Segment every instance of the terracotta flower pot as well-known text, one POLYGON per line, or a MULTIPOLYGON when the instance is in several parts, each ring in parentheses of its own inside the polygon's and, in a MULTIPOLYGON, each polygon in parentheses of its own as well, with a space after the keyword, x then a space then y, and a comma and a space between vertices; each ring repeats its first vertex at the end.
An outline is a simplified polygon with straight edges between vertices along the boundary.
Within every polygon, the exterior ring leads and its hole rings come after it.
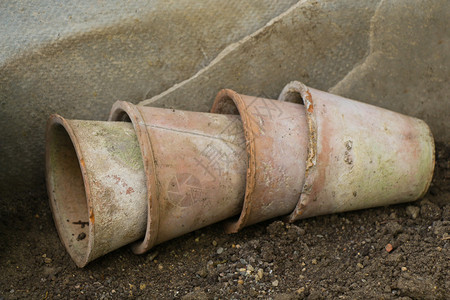
POLYGON ((296 208, 288 218, 290 222, 303 218, 320 215, 393 204, 416 200, 424 196, 431 182, 434 168, 434 141, 429 127, 421 120, 367 104, 348 99, 310 88, 299 82, 292 82, 283 89, 279 100, 304 103, 306 110, 307 124, 309 131, 309 148, 306 166, 306 176, 303 190, 296 208))
POLYGON ((240 115, 247 145, 246 149, 248 157, 248 167, 246 181, 245 199, 240 217, 237 221, 229 224, 226 228, 227 232, 236 232, 246 226, 275 217, 291 213, 295 207, 303 187, 308 145, 308 132, 304 107, 301 105, 239 94, 231 90, 223 90, 218 93, 211 111, 216 113, 240 115))
POLYGON ((138 142, 132 124, 107 122, 67 120, 58 115, 52 115, 47 123, 46 144, 46 170, 47 188, 54 220, 61 240, 77 266, 82 267, 96 258, 142 237, 146 228, 146 186, 145 175, 138 142))
POLYGON ((135 129, 141 150, 149 193, 147 195, 148 209, 145 239, 134 245, 133 249, 135 253, 143 253, 157 244, 238 214, 241 209, 244 196, 247 159, 245 152, 245 141, 241 122, 238 116, 194 112, 139 106, 119 101, 113 106, 110 117, 110 121, 131 121, 135 129))
POLYGON ((140 106, 118 100, 113 107, 108 122, 66 120, 56 114, 50 117, 47 129, 47 185, 53 214, 60 237, 74 261, 81 267, 98 257, 131 242, 139 240, 133 247, 134 253, 144 253, 155 245, 197 229, 239 214, 238 219, 228 223, 226 232, 236 232, 246 226, 275 217, 289 214, 288 221, 314 216, 416 200, 425 194, 431 182, 434 165, 434 142, 429 128, 423 121, 380 108, 309 88, 298 82, 292 82, 284 88, 279 101, 243 95, 230 90, 223 90, 218 93, 210 114, 140 106))

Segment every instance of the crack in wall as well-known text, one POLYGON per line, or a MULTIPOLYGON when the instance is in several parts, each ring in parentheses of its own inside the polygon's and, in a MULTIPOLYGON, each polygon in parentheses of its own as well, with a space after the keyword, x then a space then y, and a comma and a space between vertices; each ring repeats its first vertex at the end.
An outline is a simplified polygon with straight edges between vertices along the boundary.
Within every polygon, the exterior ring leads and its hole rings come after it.
POLYGON ((374 31, 375 29, 374 20, 378 15, 380 8, 385 0, 380 0, 378 3, 373 15, 371 18, 370 23, 368 46, 367 54, 357 63, 354 66, 347 74, 332 87, 329 90, 330 93, 334 93, 338 94, 339 88, 342 84, 354 76, 355 72, 356 73, 364 67, 370 57, 374 54, 373 49, 374 31))

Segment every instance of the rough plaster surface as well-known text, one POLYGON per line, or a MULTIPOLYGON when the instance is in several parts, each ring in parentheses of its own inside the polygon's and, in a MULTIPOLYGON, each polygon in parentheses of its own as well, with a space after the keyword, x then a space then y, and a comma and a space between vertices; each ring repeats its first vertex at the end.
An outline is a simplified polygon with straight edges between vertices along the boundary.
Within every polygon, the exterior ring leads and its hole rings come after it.
MULTIPOLYGON (((97 31, 105 32, 111 29, 107 27, 134 25, 136 27, 145 27, 138 24, 148 26, 150 39, 145 40, 153 45, 161 42, 161 47, 167 46, 165 40, 169 38, 178 39, 185 42, 191 38, 199 39, 190 42, 204 47, 205 55, 216 56, 207 47, 219 49, 225 45, 256 30, 272 18, 288 8, 297 1, 293 0, 284 1, 266 0, 259 1, 256 6, 254 1, 227 1, 226 6, 221 0, 205 0, 199 1, 177 0, 139 0, 133 1, 111 0, 91 1, 87 0, 75 1, 42 0, 37 2, 30 0, 10 0, 0 2, 0 34, 2 41, 0 48, 0 66, 7 60, 14 59, 18 55, 67 38, 73 35, 97 31), (216 35, 216 40, 208 35, 216 35), (201 39, 207 37, 206 42, 201 39)), ((188 42, 186 47, 180 43, 180 48, 186 48, 190 46, 188 42)))
POLYGON ((218 91, 222 88, 230 88, 242 93, 252 95, 262 95, 276 100, 283 86, 293 80, 300 80, 318 89, 327 90, 341 80, 368 54, 370 29, 370 21, 375 12, 378 1, 319 1, 307 1, 298 3, 253 34, 228 47, 209 65, 187 80, 152 98, 141 102, 140 104, 185 109, 208 111, 218 91))
POLYGON ((76 1, 5 1, 0 4, 0 113, 0 170, 0 196, 13 195, 20 196, 44 191, 44 132, 46 120, 51 113, 58 113, 67 118, 106 120, 112 103, 119 99, 136 102, 162 92, 178 82, 185 80, 207 65, 228 45, 250 34, 287 9, 296 1, 292 0, 280 2, 273 0, 258 1, 258 6, 252 0, 228 1, 225 6, 220 0, 193 1, 185 0, 162 0, 140 1, 134 3, 119 1, 76 1))
POLYGON ((450 141, 450 1, 446 0, 426 1, 386 0, 381 2, 372 18, 370 35, 369 54, 337 84, 330 91, 337 94, 366 102, 423 119, 431 128, 435 139, 439 141, 450 141))
POLYGON ((449 95, 450 91, 450 1, 434 1, 341 1, 301 1, 254 34, 228 47, 208 66, 189 79, 156 96, 140 103, 146 105, 187 109, 208 110, 218 90, 225 87, 234 89, 238 92, 275 98, 286 83, 295 80, 300 80, 313 87, 420 118, 429 124, 437 141, 448 141, 450 137, 449 123, 450 107, 449 95))

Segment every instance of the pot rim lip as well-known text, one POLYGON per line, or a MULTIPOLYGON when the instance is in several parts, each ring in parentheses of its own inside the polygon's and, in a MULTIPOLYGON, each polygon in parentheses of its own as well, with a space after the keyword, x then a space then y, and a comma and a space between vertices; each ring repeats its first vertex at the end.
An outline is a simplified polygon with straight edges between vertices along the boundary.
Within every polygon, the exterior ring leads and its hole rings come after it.
POLYGON ((246 188, 242 210, 238 220, 226 223, 225 230, 228 233, 236 233, 244 227, 246 226, 251 212, 254 192, 256 185, 256 160, 254 136, 253 132, 251 129, 251 117, 243 100, 240 94, 230 89, 222 89, 217 95, 210 111, 212 113, 224 114, 220 106, 227 101, 231 100, 237 109, 242 121, 243 128, 246 141, 246 150, 248 157, 248 163, 246 177, 246 188))
MULTIPOLYGON (((416 200, 421 199, 426 195, 431 185, 434 176, 434 172, 436 168, 436 142, 435 142, 433 133, 431 129, 427 123, 424 120, 415 118, 421 122, 423 126, 427 128, 429 134, 431 149, 431 166, 429 175, 427 183, 424 188, 424 189, 420 195, 416 200)), ((414 118, 416 117, 411 117, 414 118)))
POLYGON ((148 130, 146 129, 146 125, 138 106, 126 101, 116 101, 113 105, 109 116, 108 121, 124 121, 123 116, 127 115, 133 125, 133 126, 137 136, 141 152, 146 178, 147 196, 147 218, 146 231, 143 240, 133 243, 131 247, 133 252, 136 254, 142 254, 148 251, 156 244, 159 230, 159 208, 158 197, 159 193, 156 178, 156 171, 152 145, 148 130))
POLYGON ((52 114, 47 121, 46 134, 46 148, 47 148, 45 156, 46 178, 46 185, 51 209, 53 217, 59 237, 70 256, 77 266, 81 268, 85 266, 93 259, 92 257, 94 245, 95 225, 95 217, 91 197, 91 191, 87 177, 87 172, 82 151, 76 135, 69 121, 57 114, 52 114), (59 205, 57 204, 59 200, 55 199, 52 191, 54 191, 52 169, 50 158, 50 151, 48 151, 51 142, 50 139, 50 132, 57 126, 62 126, 69 137, 78 159, 78 165, 79 165, 83 182, 89 217, 89 229, 88 244, 85 252, 83 256, 76 255, 70 246, 65 234, 63 234, 62 229, 63 225, 59 217, 59 205))
POLYGON ((417 200, 423 198, 427 193, 431 185, 434 176, 434 172, 436 167, 436 145, 433 134, 430 128, 426 122, 420 119, 419 119, 427 128, 429 132, 432 152, 431 155, 432 165, 428 181, 423 191, 417 199, 417 200))
POLYGON ((309 192, 314 183, 317 173, 316 164, 317 166, 317 133, 316 118, 314 110, 314 106, 315 104, 308 86, 299 81, 292 81, 285 86, 278 97, 278 101, 289 102, 287 98, 289 94, 295 94, 300 96, 301 102, 305 107, 309 135, 308 136, 308 152, 306 164, 304 184, 296 207, 292 213, 285 218, 285 221, 292 223, 298 219, 303 213, 305 206, 304 198, 309 192))

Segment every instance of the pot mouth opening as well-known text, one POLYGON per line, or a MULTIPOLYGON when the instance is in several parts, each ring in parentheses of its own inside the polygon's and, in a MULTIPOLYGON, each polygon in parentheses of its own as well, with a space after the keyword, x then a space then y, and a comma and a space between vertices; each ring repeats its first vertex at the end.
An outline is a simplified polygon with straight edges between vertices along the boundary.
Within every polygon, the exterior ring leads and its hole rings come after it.
POLYGON ((289 90, 283 95, 284 97, 283 101, 304 105, 304 100, 300 92, 298 91, 293 90, 289 90))
POLYGON ((125 122, 132 123, 132 121, 130 117, 126 111, 120 109, 116 111, 115 110, 113 117, 111 118, 115 121, 121 122, 125 122))
POLYGON ((235 233, 246 226, 248 217, 250 214, 250 207, 249 202, 251 202, 251 198, 254 190, 256 173, 255 168, 256 164, 253 131, 251 130, 249 116, 247 109, 240 95, 232 90, 228 89, 222 89, 217 95, 213 103, 211 110, 212 113, 215 113, 229 115, 238 115, 242 123, 242 129, 244 133, 246 142, 247 168, 244 199, 240 215, 233 217, 227 225, 225 231, 228 233, 235 233))
POLYGON ((142 160, 143 160, 146 177, 147 201, 148 202, 147 209, 146 231, 143 239, 137 241, 132 245, 132 249, 135 254, 143 254, 153 247, 157 238, 159 222, 159 203, 157 203, 157 189, 155 183, 155 175, 154 166, 150 167, 148 162, 154 162, 151 143, 146 130, 142 129, 143 123, 142 117, 136 106, 124 101, 117 101, 113 106, 108 119, 110 121, 128 122, 133 124, 138 140, 141 151, 142 160))
POLYGON ((70 126, 61 116, 51 116, 47 130, 46 148, 46 167, 47 187, 54 221, 59 235, 65 247, 72 258, 78 266, 82 267, 87 263, 91 248, 90 243, 92 232, 88 203, 88 199, 83 176, 82 165, 82 160, 79 159, 81 153, 77 153, 76 147, 77 143, 75 138, 71 132, 70 126))

